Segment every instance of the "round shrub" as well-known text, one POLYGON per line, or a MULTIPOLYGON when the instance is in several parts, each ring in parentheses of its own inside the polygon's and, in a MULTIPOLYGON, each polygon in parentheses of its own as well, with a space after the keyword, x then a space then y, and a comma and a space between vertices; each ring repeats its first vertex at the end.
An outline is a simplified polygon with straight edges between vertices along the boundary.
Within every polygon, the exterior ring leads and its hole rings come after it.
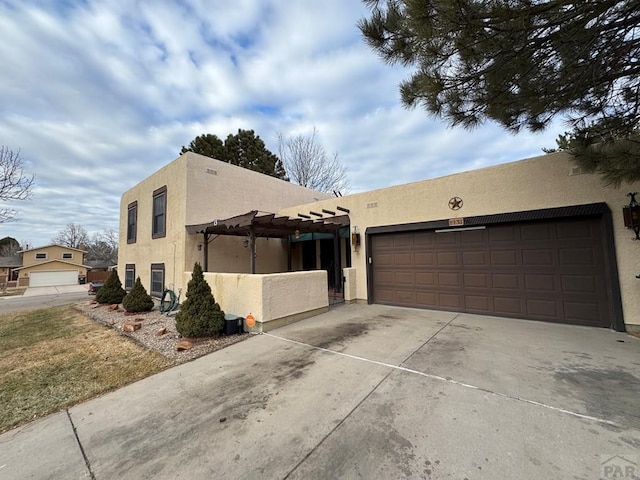
POLYGON ((131 291, 126 295, 122 301, 122 304, 125 310, 129 312, 146 312, 152 310, 154 304, 153 300, 144 287, 141 282, 140 277, 138 277, 131 291))
POLYGON ((224 313, 215 301, 209 285, 204 279, 203 273, 200 264, 196 263, 193 270, 192 277, 188 284, 186 295, 186 299, 182 304, 179 311, 176 316, 176 329, 183 337, 200 337, 217 335, 223 331, 224 327, 224 313))
POLYGON ((103 287, 99 289, 96 295, 96 301, 100 303, 113 304, 120 304, 127 293, 123 288, 117 272, 114 268, 103 287))

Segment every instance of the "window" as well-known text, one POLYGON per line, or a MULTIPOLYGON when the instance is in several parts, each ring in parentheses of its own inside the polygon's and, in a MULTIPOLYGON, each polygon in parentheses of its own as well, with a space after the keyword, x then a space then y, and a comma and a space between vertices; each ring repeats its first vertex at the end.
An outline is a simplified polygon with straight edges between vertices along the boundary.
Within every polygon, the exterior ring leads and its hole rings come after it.
POLYGON ((35 259, 38 260, 42 260, 47 259, 47 253, 35 253, 35 259))
POLYGON ((164 281, 165 271, 164 262, 159 264, 151 264, 151 296, 161 297, 164 289, 164 281))
POLYGON ((63 259, 72 259, 73 257, 73 253, 63 253, 62 256, 63 259))
POLYGON ((127 228, 127 243, 135 243, 137 235, 137 200, 128 205, 127 228))
POLYGON ((135 264, 126 264, 125 271, 125 287, 124 285, 125 290, 130 290, 133 288, 135 281, 135 264))
POLYGON ((152 238, 160 238, 166 236, 166 194, 167 188, 164 186, 153 192, 153 207, 152 230, 152 238))

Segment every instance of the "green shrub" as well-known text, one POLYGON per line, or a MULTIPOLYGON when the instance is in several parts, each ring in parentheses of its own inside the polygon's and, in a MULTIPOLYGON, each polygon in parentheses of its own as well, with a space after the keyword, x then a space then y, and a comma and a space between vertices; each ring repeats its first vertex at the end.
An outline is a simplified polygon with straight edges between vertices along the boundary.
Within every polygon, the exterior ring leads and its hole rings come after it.
POLYGON ((140 277, 138 277, 131 291, 126 295, 122 301, 122 304, 125 310, 129 312, 144 312, 152 310, 154 304, 153 300, 144 287, 141 282, 140 277))
POLYGON ((215 301, 210 287, 204 278, 200 264, 196 263, 193 270, 192 277, 188 284, 186 295, 186 299, 182 304, 179 311, 176 316, 176 329, 183 337, 195 337, 212 336, 221 333, 224 328, 224 313, 215 301))
POLYGON ((113 304, 120 304, 127 293, 123 288, 117 272, 114 268, 103 287, 99 289, 96 295, 96 301, 100 303, 113 304))

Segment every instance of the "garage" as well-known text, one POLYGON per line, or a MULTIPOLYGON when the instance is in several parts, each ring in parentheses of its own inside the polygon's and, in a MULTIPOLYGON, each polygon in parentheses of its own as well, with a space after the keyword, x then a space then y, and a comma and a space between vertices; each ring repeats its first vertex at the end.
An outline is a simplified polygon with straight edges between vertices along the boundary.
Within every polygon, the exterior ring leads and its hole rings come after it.
POLYGON ((31 272, 29 278, 29 287, 49 286, 70 285, 78 284, 78 277, 79 273, 78 270, 63 270, 59 271, 43 271, 31 272))
POLYGON ((616 323, 620 306, 618 285, 613 283, 615 259, 607 255, 606 215, 596 214, 607 206, 595 205, 463 219, 461 228, 451 228, 446 221, 420 225, 375 228, 370 236, 370 297, 374 303, 412 307, 445 310, 611 328, 616 323), (573 212, 571 217, 562 216, 573 212))

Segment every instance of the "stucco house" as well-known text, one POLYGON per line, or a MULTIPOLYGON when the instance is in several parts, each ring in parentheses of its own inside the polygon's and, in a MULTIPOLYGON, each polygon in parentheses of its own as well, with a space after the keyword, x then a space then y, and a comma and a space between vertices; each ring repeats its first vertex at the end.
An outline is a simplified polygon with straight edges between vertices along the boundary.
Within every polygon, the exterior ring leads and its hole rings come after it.
MULTIPOLYGON (((144 266, 141 276, 147 286, 155 258, 162 258, 165 266, 175 254, 174 284, 185 287, 193 260, 204 262, 207 279, 223 309, 242 315, 252 312, 262 328, 271 328, 326 309, 328 280, 335 275, 333 286, 349 301, 435 309, 628 330, 640 330, 640 259, 633 233, 625 228, 621 207, 629 202, 627 192, 638 190, 639 184, 618 189, 604 187, 599 177, 581 172, 566 153, 555 153, 482 169, 347 196, 318 198, 318 194, 306 191, 307 201, 293 195, 260 204, 261 196, 239 196, 231 203, 224 199, 246 190, 246 173, 231 169, 237 175, 212 187, 194 187, 209 175, 208 168, 224 173, 231 166, 197 156, 181 158, 167 167, 174 169, 183 162, 199 162, 197 167, 157 173, 124 195, 121 210, 121 245, 119 263, 123 275, 126 262, 144 266), (185 213, 176 212, 168 223, 171 233, 156 249, 151 219, 153 198, 174 177, 180 186, 174 200, 185 213), (131 219, 131 206, 145 200, 143 236, 146 244, 134 254, 127 247, 127 218, 131 219)), ((266 190, 274 187, 255 176, 256 182, 266 190)))
MULTIPOLYGON (((208 271, 242 273, 251 271, 251 261, 248 253, 248 239, 228 236, 211 236, 205 240, 199 235, 188 233, 186 226, 227 218, 255 209, 265 212, 274 212, 285 207, 317 201, 329 197, 324 194, 278 179, 191 152, 188 151, 123 194, 121 200, 119 238, 118 272, 126 289, 131 288, 138 276, 149 293, 157 297, 162 294, 164 287, 186 290, 189 277, 184 273, 191 271, 195 262, 203 262, 206 256, 208 271)), ((255 271, 262 274, 287 271, 287 260, 282 242, 267 238, 258 238, 255 242, 256 255, 261 259, 255 271)))
POLYGON ((85 282, 87 274, 88 266, 83 262, 86 251, 79 249, 58 245, 48 245, 41 247, 18 251, 22 258, 21 266, 14 268, 12 272, 17 272, 17 286, 25 287, 71 285, 85 282))

